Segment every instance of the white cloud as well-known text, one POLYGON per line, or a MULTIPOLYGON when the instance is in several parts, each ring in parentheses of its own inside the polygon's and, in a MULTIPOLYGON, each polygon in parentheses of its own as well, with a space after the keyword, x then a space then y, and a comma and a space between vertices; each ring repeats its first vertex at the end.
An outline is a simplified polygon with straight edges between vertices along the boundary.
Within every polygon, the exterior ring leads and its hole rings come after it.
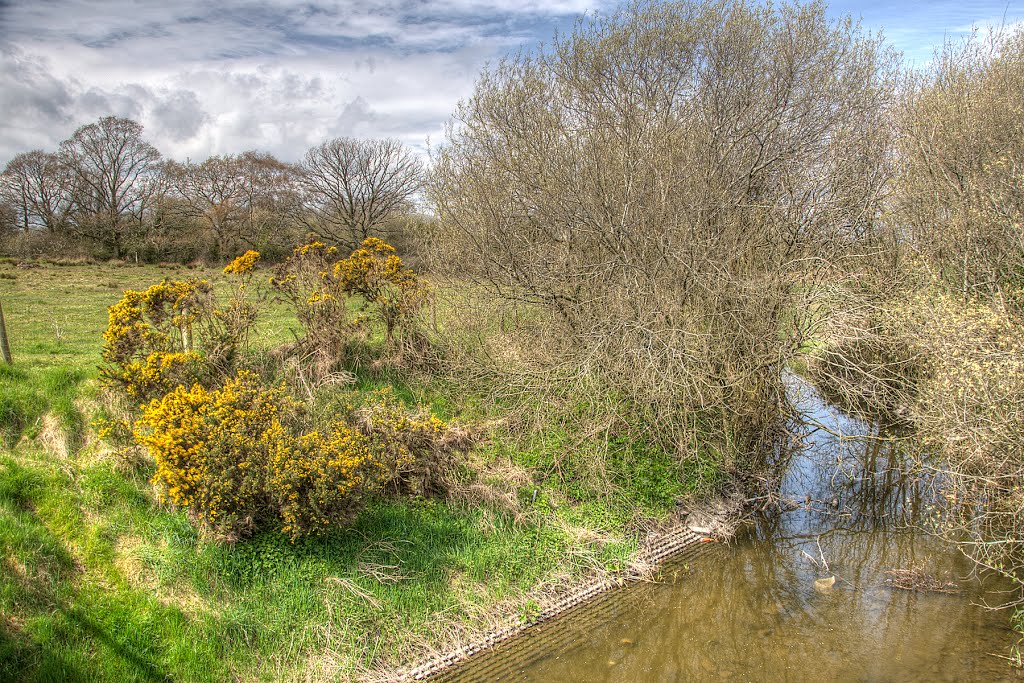
POLYGON ((183 159, 261 148, 287 160, 296 160, 310 147, 336 135, 394 136, 422 150, 427 137, 440 138, 444 123, 459 99, 468 96, 483 64, 519 47, 546 39, 594 4, 589 0, 476 2, 469 0, 290 3, 230 0, 212 5, 200 0, 171 3, 67 0, 54 3, 25 3, 0 7, 0 108, 9 114, 0 123, 0 162, 30 148, 53 149, 77 127, 109 114, 132 117, 145 125, 147 138, 169 157, 183 159))
MULTIPOLYGON (((0 163, 30 148, 53 149, 77 127, 109 113, 134 117, 146 127, 147 136, 166 156, 183 159, 254 149, 269 151, 286 160, 297 160, 311 146, 338 135, 394 136, 423 151, 427 137, 439 142, 445 121, 459 99, 468 96, 483 65, 519 48, 549 41, 556 28, 565 31, 580 13, 611 9, 620 0, 312 0, 302 3, 285 0, 59 0, 0 3, 0 163)), ((1022 0, 968 3, 957 0, 895 4, 878 0, 834 0, 832 14, 863 14, 865 28, 884 28, 889 41, 920 66, 943 37, 994 17, 1020 18, 1022 0)))
POLYGON ((935 0, 927 2, 892 2, 888 0, 830 0, 830 11, 833 15, 848 14, 863 18, 863 26, 869 30, 882 30, 888 44, 902 52, 906 65, 922 69, 930 64, 936 50, 947 40, 956 40, 970 33, 973 28, 1014 22, 1024 17, 1024 0, 935 0))

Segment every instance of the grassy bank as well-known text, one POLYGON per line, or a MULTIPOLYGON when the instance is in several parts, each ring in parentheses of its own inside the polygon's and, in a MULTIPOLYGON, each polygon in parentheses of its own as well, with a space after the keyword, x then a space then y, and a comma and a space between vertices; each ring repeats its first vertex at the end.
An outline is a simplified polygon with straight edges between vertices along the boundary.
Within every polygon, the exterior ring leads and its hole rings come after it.
MULTIPOLYGON (((43 266, 26 270, 5 262, 0 265, 0 289, 16 363, 0 369, 0 553, 0 680, 180 680, 351 679, 414 660, 427 645, 439 646, 500 616, 531 617, 538 597, 596 573, 621 569, 636 548, 638 528, 669 513, 677 499, 690 493, 700 473, 685 473, 667 456, 626 443, 606 442, 610 487, 601 492, 563 471, 562 455, 570 435, 556 432, 527 445, 504 432, 492 406, 462 395, 431 379, 361 374, 352 392, 371 391, 390 384, 400 397, 428 405, 448 419, 494 424, 467 459, 464 487, 445 499, 383 499, 371 502, 350 527, 294 544, 273 530, 231 545, 211 541, 197 532, 185 512, 158 502, 151 485, 152 463, 131 467, 95 437, 92 421, 104 409, 97 368, 107 308, 128 288, 142 289, 164 277, 203 276, 217 282, 220 274, 198 270, 96 265, 43 266)), ((284 308, 271 306, 259 321, 257 346, 267 348, 290 339, 294 322, 284 308)))

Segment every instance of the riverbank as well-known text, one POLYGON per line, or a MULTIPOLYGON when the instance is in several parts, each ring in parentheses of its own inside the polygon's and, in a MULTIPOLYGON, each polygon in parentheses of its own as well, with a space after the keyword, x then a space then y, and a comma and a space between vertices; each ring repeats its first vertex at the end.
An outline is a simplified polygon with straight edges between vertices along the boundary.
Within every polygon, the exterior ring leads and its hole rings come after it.
POLYGON ((703 552, 666 563, 656 581, 638 583, 604 594, 564 617, 547 623, 498 648, 474 658, 437 679, 445 683, 482 683, 490 681, 593 683, 676 680, 713 683, 724 680, 782 680, 811 683, 822 680, 1020 681, 1024 673, 1006 660, 1017 638, 1004 612, 983 608, 1005 601, 1008 585, 991 572, 980 578, 960 551, 921 529, 939 495, 935 470, 913 470, 901 442, 870 419, 861 419, 838 409, 799 377, 787 376, 789 396, 807 422, 793 427, 803 443, 782 466, 776 494, 788 504, 764 514, 751 514, 730 543, 699 544, 703 552))
MULTIPOLYGON (((351 526, 319 538, 292 543, 272 530, 234 544, 219 543, 199 535, 186 513, 157 501, 151 485, 152 463, 127 461, 98 439, 92 421, 106 410, 96 371, 107 309, 126 288, 143 288, 165 277, 207 276, 217 285, 219 273, 199 269, 84 265, 19 267, 0 263, 0 289, 15 358, 14 368, 0 368, 0 544, 4 569, 0 574, 0 680, 209 680, 372 679, 469 640, 498 623, 530 622, 546 608, 545 597, 568 595, 575 586, 619 576, 631 566, 648 531, 668 522, 677 502, 694 492, 694 486, 669 465, 623 444, 609 444, 611 488, 600 494, 555 471, 569 436, 553 432, 543 441, 523 442, 468 397, 455 396, 445 385, 385 374, 360 374, 352 392, 370 392, 385 387, 442 417, 481 424, 482 436, 464 466, 463 485, 447 497, 372 501, 351 526)), ((288 312, 271 305, 256 330, 266 348, 290 339, 288 312)))

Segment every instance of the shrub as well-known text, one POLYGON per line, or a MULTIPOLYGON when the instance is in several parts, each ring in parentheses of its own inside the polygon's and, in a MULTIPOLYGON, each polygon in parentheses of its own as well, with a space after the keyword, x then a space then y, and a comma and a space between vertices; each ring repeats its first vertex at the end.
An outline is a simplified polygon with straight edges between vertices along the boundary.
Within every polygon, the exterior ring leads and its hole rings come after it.
MULTIPOLYGON (((833 399, 845 407, 862 411, 871 416, 884 416, 891 420, 906 418, 910 408, 918 398, 921 384, 934 373, 933 364, 920 345, 921 338, 914 330, 917 325, 915 307, 925 305, 920 297, 908 295, 905 300, 887 302, 883 305, 848 306, 849 310, 835 311, 822 326, 823 336, 829 341, 817 352, 809 368, 817 385, 833 399)), ((852 294, 849 300, 857 300, 852 294)))
POLYGON ((1024 116, 1024 30, 997 30, 987 37, 976 33, 962 41, 948 41, 905 91, 904 107, 898 119, 900 172, 895 178, 891 204, 892 220, 899 225, 905 241, 921 256, 942 283, 965 298, 978 295, 1001 299, 1018 315, 1024 313, 1024 301, 1017 298, 1024 266, 1020 227, 1024 217, 1024 116))
POLYGON ((292 257, 279 266, 270 282, 294 307, 305 334, 300 344, 304 352, 315 362, 320 375, 328 373, 351 356, 353 343, 367 332, 367 325, 377 324, 382 331, 388 349, 396 349, 400 358, 415 336, 413 325, 416 315, 430 298, 430 287, 411 269, 406 267, 391 245, 378 238, 368 238, 345 259, 337 259, 337 249, 316 241, 295 248, 292 257), (349 300, 360 297, 370 315, 360 318, 349 310, 349 300))
MULTIPOLYGON (((755 465, 778 445, 788 408, 780 374, 799 350, 829 256, 874 239, 891 156, 889 112, 896 91, 897 61, 878 39, 863 35, 854 22, 832 19, 821 4, 797 5, 677 0, 627 4, 617 12, 583 21, 544 49, 527 51, 488 70, 456 112, 432 169, 430 193, 440 227, 431 245, 438 270, 462 278, 455 288, 480 290, 486 308, 502 308, 499 345, 512 349, 467 357, 466 377, 488 369, 504 387, 520 385, 526 406, 602 402, 605 416, 625 422, 632 435, 687 458, 696 416, 724 453, 755 465)), ((452 306, 444 338, 472 329, 479 311, 452 306)))
POLYGON ((384 328, 386 343, 390 346, 395 343, 396 332, 399 333, 399 355, 404 348, 405 336, 401 332, 412 332, 412 324, 416 315, 430 298, 430 287, 411 269, 406 267, 393 246, 378 238, 371 237, 363 241, 362 245, 334 267, 334 276, 342 289, 348 293, 361 296, 372 309, 378 321, 384 328))
POLYGON ((251 274, 256 264, 260 259, 260 253, 253 250, 248 250, 243 254, 236 258, 222 270, 226 274, 233 274, 241 276, 251 274))
POLYGON ((919 439, 930 451, 942 453, 946 501, 951 505, 942 532, 981 566, 992 568, 1024 585, 1024 518, 1019 514, 1024 504, 1024 331, 1018 318, 997 306, 977 300, 965 302, 954 295, 946 294, 930 297, 915 307, 918 324, 911 329, 911 343, 930 359, 935 372, 923 385, 912 415, 919 439))
POLYGON ((216 362, 223 373, 227 374, 233 369, 236 351, 248 351, 250 333, 257 319, 259 310, 257 302, 262 300, 263 296, 259 289, 252 287, 254 268, 261 258, 261 253, 250 250, 235 259, 223 269, 224 273, 239 278, 238 286, 234 289, 226 306, 214 310, 206 344, 208 356, 212 362, 216 362), (256 301, 252 301, 251 294, 255 288, 256 301))
POLYGON ((136 441, 147 448, 155 459, 157 468, 153 481, 162 499, 190 509, 200 523, 228 536, 250 530, 269 513, 265 468, 269 454, 288 433, 281 421, 282 406, 287 402, 280 391, 258 387, 253 374, 241 373, 218 390, 210 391, 197 383, 190 388, 179 386, 161 399, 152 401, 144 410, 135 430, 136 441))
POLYGON ((119 302, 109 308, 109 326, 104 333, 102 377, 110 384, 120 389, 130 398, 141 403, 162 396, 178 385, 188 386, 215 373, 225 378, 233 373, 238 352, 247 349, 251 330, 257 318, 259 308, 249 297, 253 268, 261 255, 250 250, 225 267, 224 272, 241 278, 225 307, 218 307, 210 283, 204 280, 165 280, 142 291, 127 290, 119 302))
POLYGON ((110 307, 108 328, 103 335, 103 343, 101 375, 109 383, 123 390, 128 396, 141 402, 160 396, 178 384, 189 383, 198 379, 199 357, 194 350, 193 331, 197 323, 209 318, 212 308, 212 288, 208 282, 201 280, 173 281, 166 279, 142 292, 127 289, 119 302, 110 307))
POLYGON ((299 344, 301 352, 310 357, 320 375, 330 372, 335 364, 344 359, 351 339, 358 333, 360 325, 348 310, 346 293, 342 290, 333 274, 333 263, 337 262, 337 248, 315 241, 295 248, 291 257, 278 266, 270 281, 273 286, 294 308, 297 318, 305 333, 299 344))
POLYGON ((398 494, 424 495, 443 492, 447 484, 447 478, 454 468, 457 453, 465 451, 473 441, 470 433, 456 425, 447 424, 424 409, 409 411, 389 388, 377 391, 365 405, 352 411, 352 420, 359 430, 368 437, 373 448, 392 469, 387 488, 398 494))
POLYGON ((253 373, 240 372, 220 389, 210 391, 197 383, 189 389, 181 386, 146 407, 134 430, 135 441, 149 450, 158 468, 152 480, 163 500, 189 509, 201 525, 226 538, 237 538, 266 523, 275 523, 293 540, 350 521, 369 496, 387 487, 395 492, 424 494, 440 489, 445 471, 451 467, 454 453, 470 443, 465 432, 423 412, 409 413, 390 393, 379 393, 379 400, 350 414, 360 420, 354 425, 339 421, 325 429, 301 433, 296 425, 297 403, 280 389, 260 387, 253 373))
POLYGON ((334 525, 348 522, 359 511, 367 494, 379 490, 382 484, 394 475, 394 467, 402 462, 389 462, 381 456, 390 455, 388 451, 374 449, 372 440, 339 421, 326 433, 316 431, 293 438, 278 438, 270 457, 267 475, 268 490, 281 523, 281 530, 293 539, 312 533, 322 532, 334 525))
POLYGON ((841 397, 860 401, 873 411, 880 407, 890 409, 914 427, 912 442, 925 470, 940 469, 943 498, 935 530, 953 543, 977 563, 1024 584, 1024 518, 1019 514, 1024 504, 1024 358, 1024 330, 1017 316, 983 297, 962 298, 962 292, 952 293, 938 279, 932 288, 915 293, 899 292, 890 299, 876 301, 869 311, 868 324, 841 324, 816 370, 841 397))
POLYGON ((191 352, 152 352, 144 359, 132 360, 122 365, 119 378, 123 383, 125 391, 129 397, 142 400, 162 396, 178 386, 192 383, 202 372, 202 363, 199 355, 191 352))

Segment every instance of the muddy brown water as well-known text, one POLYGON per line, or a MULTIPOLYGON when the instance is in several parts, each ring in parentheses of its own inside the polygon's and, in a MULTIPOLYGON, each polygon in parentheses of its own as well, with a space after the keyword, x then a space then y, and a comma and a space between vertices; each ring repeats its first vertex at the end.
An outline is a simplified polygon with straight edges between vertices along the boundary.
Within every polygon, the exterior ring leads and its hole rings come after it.
POLYGON ((1006 601, 1008 587, 989 577, 978 577, 959 552, 916 528, 928 516, 936 482, 923 475, 908 476, 895 448, 885 441, 855 437, 882 433, 877 427, 839 412, 799 378, 788 377, 792 398, 807 418, 803 448, 787 458, 777 492, 791 510, 756 516, 730 544, 702 544, 702 553, 667 563, 658 583, 645 583, 614 591, 445 672, 436 680, 461 683, 481 681, 577 682, 702 681, 1019 681, 1024 677, 998 655, 1007 655, 1017 639, 1009 625, 1009 613, 984 608, 1006 601), (913 570, 951 592, 905 590, 891 585, 895 570, 913 570))

